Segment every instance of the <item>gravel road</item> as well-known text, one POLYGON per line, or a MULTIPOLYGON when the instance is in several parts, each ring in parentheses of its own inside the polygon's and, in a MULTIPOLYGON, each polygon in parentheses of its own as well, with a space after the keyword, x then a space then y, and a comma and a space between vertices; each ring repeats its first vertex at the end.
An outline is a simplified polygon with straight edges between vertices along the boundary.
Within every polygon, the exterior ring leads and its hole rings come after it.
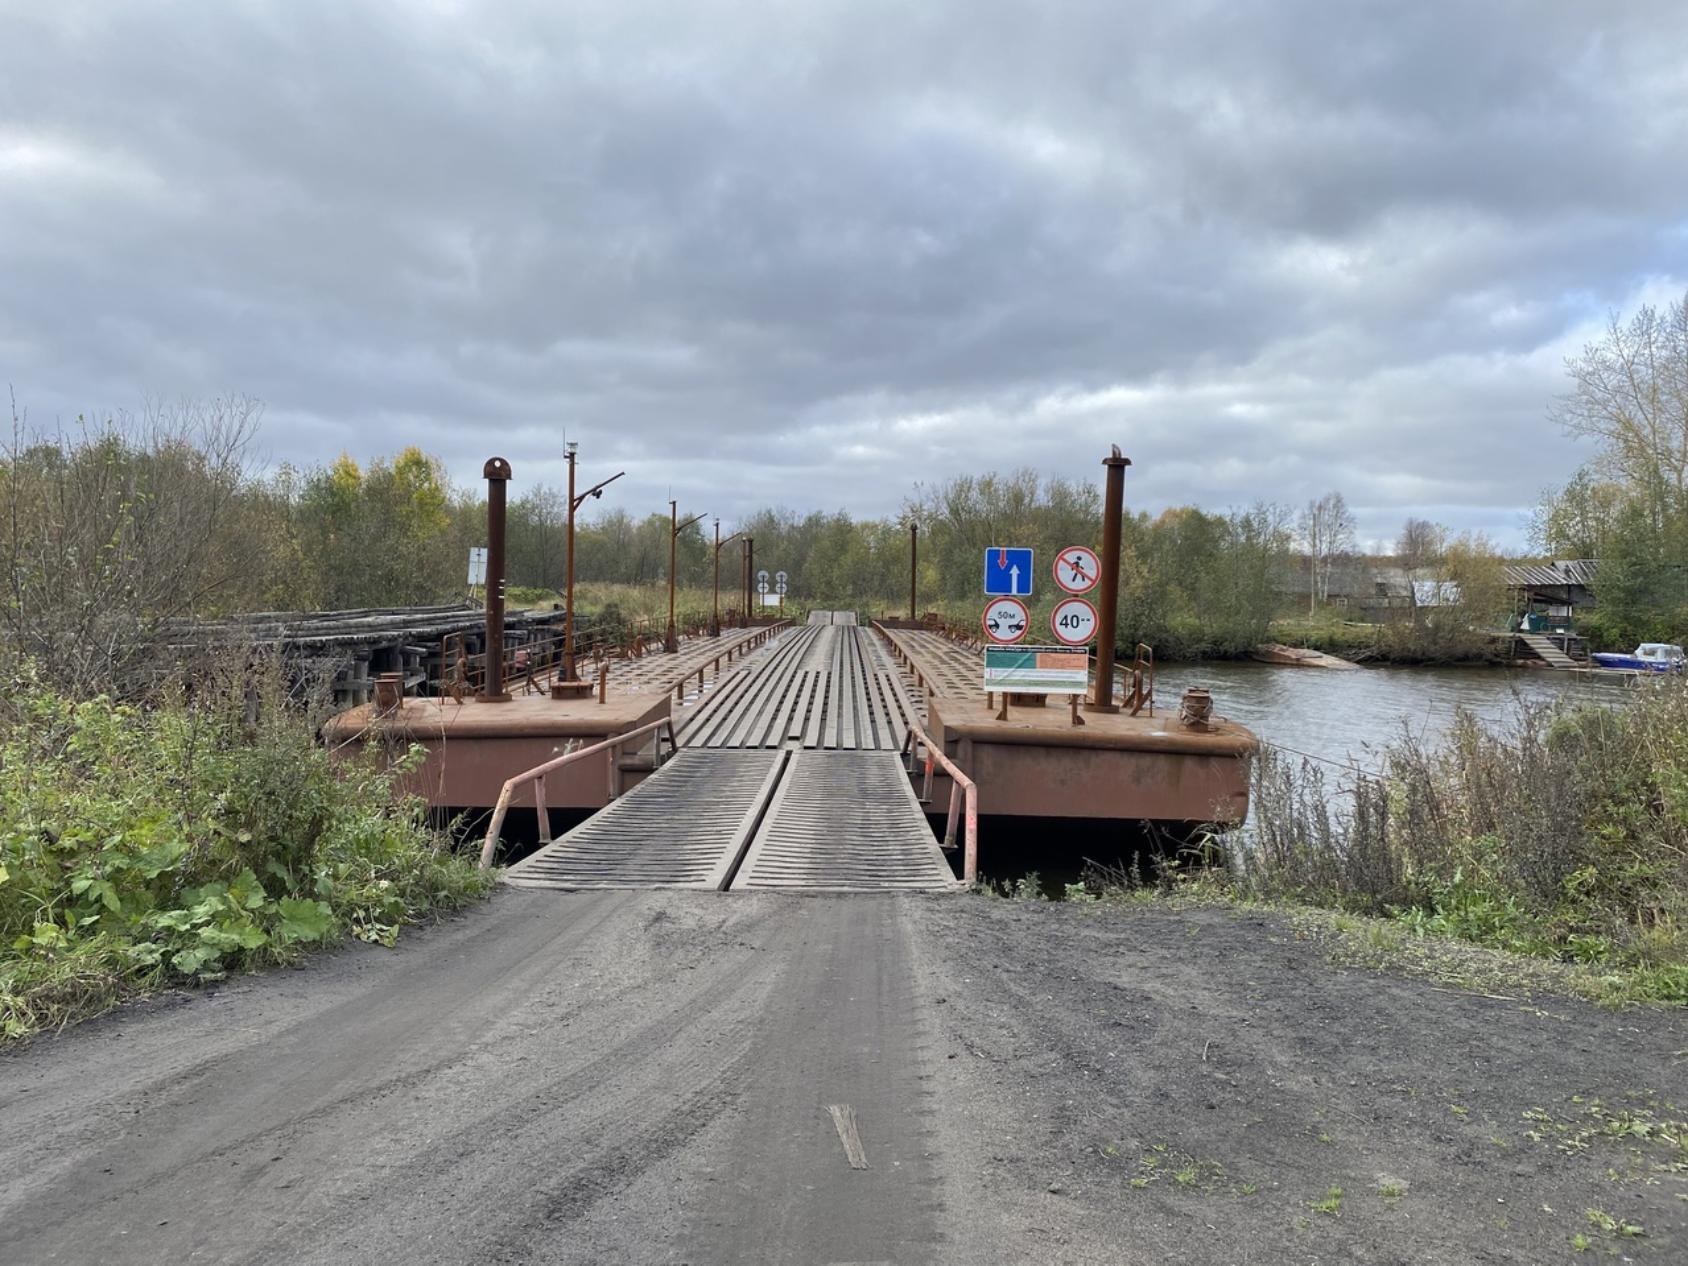
POLYGON ((359 947, 190 997, 156 1000, 0 1056, 0 1262, 745 1262, 1541 1262, 1577 1260, 1572 1234, 1636 1260, 1679 1261, 1688 1249, 1688 1154, 1634 1131, 1687 1114, 1688 1024, 1679 1012, 1607 1013, 1575 1003, 1498 1001, 1333 967, 1276 921, 1224 911, 1119 910, 954 897, 818 897, 670 892, 508 892, 389 951, 359 947), (852 1108, 867 1169, 854 1169, 829 1106, 852 1108), (1599 1229, 1588 1209, 1642 1229, 1638 1237, 1599 1229))

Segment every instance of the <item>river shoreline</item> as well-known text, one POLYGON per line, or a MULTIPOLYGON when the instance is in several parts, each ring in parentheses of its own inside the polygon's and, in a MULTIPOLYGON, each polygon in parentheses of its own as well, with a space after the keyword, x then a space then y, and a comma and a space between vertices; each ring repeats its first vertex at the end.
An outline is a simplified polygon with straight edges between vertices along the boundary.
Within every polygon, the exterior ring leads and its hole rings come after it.
POLYGON ((1157 664, 1155 687, 1157 707, 1174 711, 1185 688, 1196 685, 1212 691, 1216 713, 1247 726, 1267 745, 1343 764, 1377 767, 1382 748, 1408 731, 1433 742, 1448 732, 1461 709, 1501 725, 1528 711, 1567 704, 1608 704, 1622 700, 1632 684, 1628 676, 1530 669, 1505 664, 1437 665, 1369 664, 1360 672, 1283 666, 1236 659, 1210 659, 1157 664))

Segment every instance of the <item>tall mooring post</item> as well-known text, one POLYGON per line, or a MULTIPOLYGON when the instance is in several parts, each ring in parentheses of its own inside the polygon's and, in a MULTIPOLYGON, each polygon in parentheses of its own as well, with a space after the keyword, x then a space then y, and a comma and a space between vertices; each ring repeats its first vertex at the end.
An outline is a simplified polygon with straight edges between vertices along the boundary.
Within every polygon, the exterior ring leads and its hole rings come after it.
POLYGON ((910 526, 911 542, 909 620, 913 623, 917 618, 917 573, 918 551, 918 522, 911 519, 910 526))
POLYGON ((488 547, 486 582, 486 669, 481 693, 476 698, 481 702, 509 702, 511 697, 504 689, 503 671, 505 584, 506 486, 512 476, 510 464, 502 457, 491 457, 484 465, 483 474, 487 481, 488 547))
POLYGON ((1100 562, 1101 578, 1099 599, 1096 676, 1092 697, 1085 709, 1094 712, 1118 712, 1118 706, 1113 702, 1119 579, 1120 575, 1123 498, 1125 468, 1131 463, 1114 444, 1110 456, 1102 461, 1106 469, 1103 533, 1100 562))

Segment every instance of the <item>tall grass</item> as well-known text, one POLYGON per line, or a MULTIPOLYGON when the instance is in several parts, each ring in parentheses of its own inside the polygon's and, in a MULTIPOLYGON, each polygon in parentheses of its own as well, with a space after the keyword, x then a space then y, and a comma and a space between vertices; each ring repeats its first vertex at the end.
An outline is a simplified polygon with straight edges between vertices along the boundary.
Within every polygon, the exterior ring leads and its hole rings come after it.
POLYGON ((1447 739, 1434 747, 1407 732, 1386 748, 1380 775, 1335 771, 1268 751, 1254 763, 1251 816, 1229 880, 1250 895, 1394 917, 1423 932, 1450 935, 1503 949, 1630 971, 1644 996, 1688 1002, 1688 680, 1639 680, 1627 705, 1616 708, 1518 705, 1509 722, 1495 726, 1461 714, 1447 739))
POLYGON ((425 823, 421 804, 395 795, 395 774, 365 760, 336 758, 316 743, 314 710, 291 697, 279 664, 163 687, 144 704, 70 697, 39 679, 28 666, 13 671, 0 712, 0 1041, 85 1018, 136 992, 174 981, 199 981, 297 956, 304 948, 348 936, 390 945, 405 925, 485 892, 487 880, 425 823))

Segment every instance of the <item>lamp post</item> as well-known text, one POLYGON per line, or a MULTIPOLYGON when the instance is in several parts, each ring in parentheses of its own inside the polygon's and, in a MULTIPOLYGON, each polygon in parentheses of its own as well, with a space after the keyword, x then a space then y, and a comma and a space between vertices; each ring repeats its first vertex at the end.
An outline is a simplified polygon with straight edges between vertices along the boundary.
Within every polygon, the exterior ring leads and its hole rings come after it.
POLYGON ((744 583, 743 608, 746 625, 750 620, 752 595, 754 560, 754 537, 747 534, 744 538, 744 583))
POLYGON ((720 633, 719 611, 720 553, 722 546, 739 537, 743 533, 737 532, 724 539, 720 536, 720 522, 718 518, 714 522, 714 570, 711 636, 718 637, 720 633))
POLYGON ((700 513, 682 524, 677 521, 677 501, 671 499, 671 548, 670 553, 668 619, 663 649, 670 654, 678 651, 678 642, 675 617, 677 550, 678 536, 684 529, 700 521, 705 515, 700 513))
POLYGON ((741 538, 741 579, 740 584, 741 622, 748 620, 749 608, 749 558, 750 538, 746 536, 741 538))
POLYGON ((911 518, 910 523, 911 556, 910 569, 910 585, 909 618, 911 623, 917 619, 917 570, 918 548, 918 521, 911 518))
POLYGON ((575 517, 580 505, 589 497, 601 498, 604 488, 626 473, 619 472, 577 496, 575 490, 578 443, 570 441, 566 445, 568 472, 568 491, 565 639, 563 662, 564 680, 576 681, 574 650, 575 598, 575 517))

